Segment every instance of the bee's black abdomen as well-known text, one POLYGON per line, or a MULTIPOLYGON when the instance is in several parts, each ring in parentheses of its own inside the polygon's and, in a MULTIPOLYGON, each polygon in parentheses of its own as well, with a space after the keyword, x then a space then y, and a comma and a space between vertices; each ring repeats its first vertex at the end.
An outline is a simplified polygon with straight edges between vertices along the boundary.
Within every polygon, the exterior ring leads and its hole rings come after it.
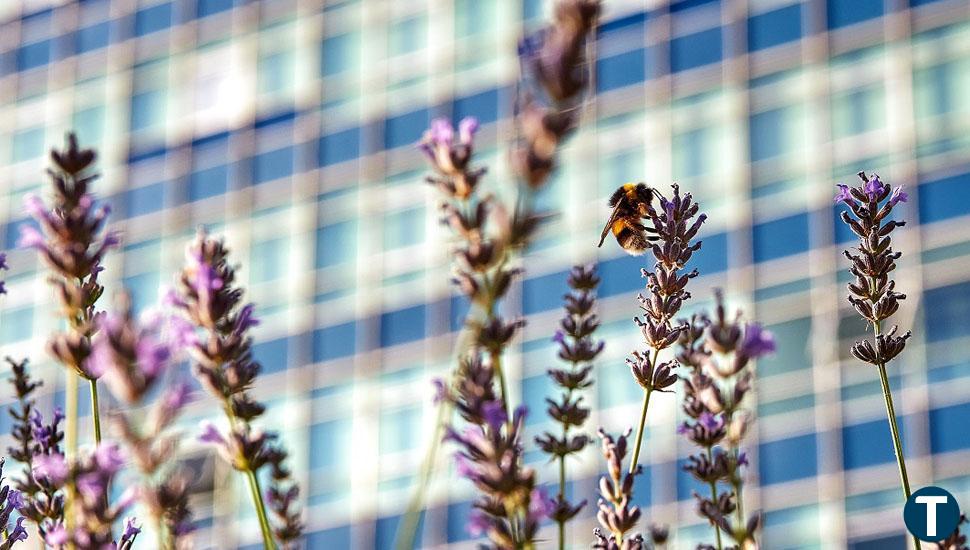
POLYGON ((619 245, 628 253, 632 255, 639 255, 644 254, 647 249, 649 244, 643 233, 624 227, 620 232, 616 234, 616 238, 619 245))

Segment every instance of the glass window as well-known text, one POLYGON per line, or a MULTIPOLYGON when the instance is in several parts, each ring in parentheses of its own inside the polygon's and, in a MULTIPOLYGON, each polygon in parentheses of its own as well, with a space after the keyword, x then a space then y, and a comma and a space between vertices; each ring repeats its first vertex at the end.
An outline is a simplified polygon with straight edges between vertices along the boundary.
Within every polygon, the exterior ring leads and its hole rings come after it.
POLYGON ((750 155, 752 161, 759 161, 790 152, 794 145, 795 117, 794 107, 784 107, 750 115, 749 125, 750 155))
POLYGON ((641 48, 632 51, 608 57, 598 58, 597 63, 596 86, 599 93, 643 82, 646 77, 646 50, 641 48))
POLYGON ((963 215, 970 213, 970 173, 965 173, 931 181, 925 182, 918 186, 919 202, 919 212, 920 222, 925 223, 937 221, 963 215))
POLYGON ((386 214, 384 218, 384 249, 389 250, 419 244, 425 240, 425 209, 420 207, 386 214))
POLYGON ((766 326, 774 334, 777 344, 777 352, 768 356, 758 360, 758 372, 760 376, 768 376, 810 368, 812 364, 808 337, 811 333, 811 318, 807 317, 766 326))
POLYGON ((957 101, 958 97, 965 97, 967 89, 965 76, 970 69, 970 64, 964 61, 950 61, 916 70, 914 76, 914 96, 916 116, 920 118, 940 115, 950 112, 967 108, 965 102, 957 101))
POLYGON ((748 19, 748 31, 747 35, 749 51, 756 51, 799 39, 802 33, 802 4, 798 3, 755 15, 748 19))
POLYGON ((404 54, 412 52, 424 47, 427 39, 427 24, 425 15, 421 15, 394 22, 391 26, 389 33, 389 39, 390 55, 392 56, 404 54))
POLYGON ((349 548, 353 547, 351 532, 349 525, 335 528, 319 531, 312 532, 307 535, 307 548, 349 548))
POLYGON ((261 57, 259 63, 259 89, 261 93, 275 93, 291 91, 295 88, 295 65, 293 52, 289 51, 271 53, 261 57))
POLYGON ((678 178, 696 177, 706 173, 715 158, 716 138, 715 129, 711 127, 702 127, 673 135, 673 161, 675 173, 678 178))
POLYGON ((349 322, 339 325, 327 327, 315 330, 313 334, 313 362, 319 362, 347 356, 354 354, 356 341, 356 322, 349 322))
POLYGON ((166 29, 172 24, 173 12, 172 3, 165 3, 146 8, 135 13, 135 32, 136 36, 141 36, 166 29))
POLYGON ((361 44, 360 33, 352 32, 325 38, 322 43, 321 50, 321 66, 320 71, 323 76, 331 76, 359 67, 361 44))
POLYGON ((926 337, 929 342, 937 342, 965 336, 970 334, 970 325, 966 321, 970 316, 970 282, 960 283, 926 290, 924 294, 925 298, 924 310, 934 312, 926 317, 926 337))
POLYGON ((269 373, 280 372, 286 370, 288 363, 288 341, 285 337, 270 341, 257 343, 252 346, 252 356, 262 367, 262 373, 269 373))
POLYGON ((41 41, 32 43, 21 46, 17 52, 17 67, 19 71, 24 71, 43 66, 49 63, 51 59, 51 40, 43 40, 41 41))
MULTIPOLYGON (((848 470, 876 465, 895 461, 894 453, 887 420, 883 419, 842 427, 843 453, 843 469, 848 470)), ((902 438, 905 422, 899 421, 902 438)))
POLYGON ((252 247, 251 262, 251 279, 253 283, 261 283, 276 280, 283 276, 288 270, 288 239, 283 237, 274 239, 255 242, 252 247))
POLYGON ((643 283, 639 273, 643 263, 642 259, 627 255, 623 255, 618 257, 602 261, 598 266, 598 272, 601 278, 601 282, 597 292, 599 296, 605 297, 637 291, 643 288, 643 283))
POLYGON ((81 143, 92 144, 98 144, 102 141, 105 118, 105 108, 102 106, 96 106, 76 112, 74 116, 74 128, 78 138, 81 143))
POLYGON ((317 230, 315 264, 316 268, 331 267, 351 260, 355 257, 356 249, 356 238, 357 224, 355 219, 324 226, 317 230))
POLYGON ((809 229, 807 213, 800 213, 788 217, 756 224, 752 229, 754 262, 759 262, 771 260, 790 255, 807 251, 809 247, 809 229))
POLYGON ((157 271, 129 276, 124 278, 123 283, 125 289, 129 294, 131 301, 132 311, 137 314, 153 307, 157 306, 159 297, 160 275, 157 271))
POLYGON ((456 121, 468 116, 474 116, 482 123, 492 122, 498 119, 499 111, 499 92, 496 88, 486 91, 455 99, 454 103, 453 114, 456 121))
POLYGON ((530 413, 526 417, 526 425, 533 425, 549 421, 549 417, 545 413, 547 406, 546 399, 552 399, 559 402, 560 397, 560 393, 559 389, 548 375, 542 374, 543 375, 529 377, 522 380, 522 391, 523 405, 525 405, 530 413))
POLYGON ((448 542, 455 542, 471 539, 468 529, 472 507, 470 502, 457 503, 449 504, 447 508, 447 538, 448 542))
POLYGON ((232 8, 233 4, 233 0, 197 0, 197 17, 203 17, 215 14, 232 8))
POLYGON ((966 426, 967 420, 970 416, 970 403, 964 403, 930 410, 929 415, 931 449, 933 453, 946 452, 970 448, 970 431, 966 426))
POLYGON ((80 54, 105 47, 109 44, 109 39, 110 21, 104 21, 93 25, 79 29, 76 34, 75 41, 76 52, 80 54))
POLYGON ((728 268, 728 239, 727 234, 722 232, 713 235, 709 235, 702 237, 702 248, 698 251, 694 253, 688 265, 688 269, 696 268, 701 274, 707 274, 724 271, 728 268))
POLYGON ((828 0, 827 5, 827 12, 828 27, 831 29, 836 29, 883 15, 883 0, 828 0))
POLYGON ((832 102, 832 121, 833 133, 836 138, 870 131, 883 126, 885 120, 883 103, 884 95, 881 88, 872 87, 835 95, 832 102))
POLYGON ((134 217, 158 211, 165 206, 165 183, 157 183, 132 189, 130 189, 126 194, 125 200, 128 217, 134 217))
POLYGON ((413 146, 420 140, 423 133, 430 123, 430 113, 428 109, 419 109, 419 110, 388 118, 385 122, 385 133, 384 140, 386 149, 391 149, 397 147, 408 145, 413 146))
POLYGON ((360 155, 360 142, 361 136, 360 127, 355 127, 332 134, 321 136, 319 144, 319 165, 324 166, 355 159, 360 155))
POLYGON ((5 342, 12 342, 30 339, 32 335, 32 326, 33 308, 29 306, 15 309, 9 309, 3 312, 0 324, 0 339, 5 342))
POLYGON ((221 195, 226 193, 228 188, 228 166, 223 165, 210 168, 199 170, 192 173, 189 179, 188 188, 188 201, 195 201, 221 195))
POLYGON ((456 0, 454 7, 455 13, 455 32, 457 37, 487 34, 493 30, 496 24, 496 0, 456 0))
POLYGON ((400 452, 416 448, 421 442, 421 438, 414 436, 421 433, 422 410, 419 406, 400 408, 389 411, 385 411, 381 413, 379 432, 379 446, 381 454, 400 452))
POLYGON ((313 470, 324 468, 332 474, 346 471, 350 464, 350 456, 352 433, 352 421, 349 417, 313 424, 310 431, 311 442, 310 467, 313 470))
POLYGON ((528 279, 523 282, 522 307, 523 314, 527 315, 541 311, 553 309, 562 306, 562 298, 569 290, 566 282, 568 274, 567 270, 528 279))
POLYGON ((381 315, 380 342, 382 346, 391 346, 411 341, 423 339, 426 334, 426 308, 424 304, 390 312, 386 312, 381 315))
POLYGON ((694 68, 713 63, 719 62, 722 58, 722 47, 721 28, 719 27, 692 34, 674 38, 670 41, 671 71, 677 72, 694 68))
POLYGON ((39 157, 46 153, 44 145, 45 134, 43 128, 32 128, 17 132, 13 138, 13 143, 12 158, 13 162, 18 162, 39 157))
POLYGON ((767 485, 815 476, 817 472, 817 447, 816 434, 813 433, 781 440, 766 442, 759 445, 759 473, 761 484, 767 485))
POLYGON ((253 159, 253 169, 254 183, 257 184, 290 176, 294 170, 294 151, 293 147, 284 147, 284 148, 259 154, 253 159))
POLYGON ((131 100, 131 112, 130 127, 132 131, 136 131, 153 127, 163 124, 165 119, 165 93, 160 90, 152 90, 134 94, 131 100))
POLYGON ((893 535, 885 537, 860 541, 850 542, 847 550, 883 550, 889 548, 904 548, 908 546, 908 541, 906 535, 893 535))

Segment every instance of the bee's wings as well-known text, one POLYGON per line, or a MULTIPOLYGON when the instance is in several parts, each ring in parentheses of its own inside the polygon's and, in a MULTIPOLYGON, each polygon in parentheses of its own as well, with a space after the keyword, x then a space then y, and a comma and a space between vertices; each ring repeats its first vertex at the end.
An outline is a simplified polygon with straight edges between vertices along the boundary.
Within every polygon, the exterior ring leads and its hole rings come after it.
POLYGON ((611 228, 619 215, 619 211, 621 207, 622 201, 619 201, 614 207, 611 214, 602 231, 601 236, 599 242, 597 246, 601 248, 611 228))

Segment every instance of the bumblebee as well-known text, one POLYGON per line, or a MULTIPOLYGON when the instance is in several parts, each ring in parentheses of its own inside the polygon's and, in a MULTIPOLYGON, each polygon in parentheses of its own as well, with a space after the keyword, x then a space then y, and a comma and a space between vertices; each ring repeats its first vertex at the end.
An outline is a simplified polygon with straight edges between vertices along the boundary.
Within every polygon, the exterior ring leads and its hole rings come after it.
POLYGON ((626 183, 615 191, 609 200, 609 205, 613 210, 602 232, 598 247, 602 247, 608 233, 612 231, 619 245, 628 253, 632 255, 642 255, 647 249, 650 242, 657 240, 656 236, 649 234, 653 232, 640 221, 647 217, 647 208, 654 194, 653 190, 643 183, 626 183))

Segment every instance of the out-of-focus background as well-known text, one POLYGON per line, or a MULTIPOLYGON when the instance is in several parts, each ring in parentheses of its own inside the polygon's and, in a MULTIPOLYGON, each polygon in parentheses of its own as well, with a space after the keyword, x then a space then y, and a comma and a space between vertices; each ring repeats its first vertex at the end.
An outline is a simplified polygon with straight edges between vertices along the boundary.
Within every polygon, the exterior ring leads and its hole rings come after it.
MULTIPOLYGON (((71 128, 101 153, 99 195, 114 206, 113 223, 125 233, 123 248, 106 262, 109 294, 127 287, 139 308, 151 306, 182 261, 183 246, 200 223, 226 236, 262 320, 254 350, 266 369, 255 392, 272 404, 267 423, 282 430, 305 489, 309 548, 389 548, 415 483, 435 417, 429 380, 451 369, 451 352, 466 306, 450 291, 447 232, 436 223, 436 192, 421 181, 427 167, 414 145, 432 117, 476 115, 482 122, 478 159, 490 169, 486 185, 500 190, 512 182, 506 163, 519 37, 540 27, 551 7, 543 0, 127 0, 1 1, 0 12, 0 245, 10 251, 9 295, 0 300, 0 340, 5 355, 26 356, 46 379, 42 407, 63 401, 62 375, 41 350, 56 322, 44 273, 32 253, 15 250, 24 193, 43 191, 46 153, 71 128)), ((659 187, 675 180, 697 197, 708 214, 691 309, 710 306, 714 286, 776 333, 780 353, 760 363, 748 508, 765 510, 764 548, 903 548, 901 500, 876 373, 847 354, 865 325, 844 303, 847 262, 838 253, 852 237, 837 221, 833 186, 865 168, 907 188, 910 199, 901 209, 899 288, 909 296, 895 321, 916 334, 891 372, 913 484, 939 484, 970 505, 970 7, 965 0, 607 0, 595 46, 595 85, 578 132, 563 153, 561 171, 539 201, 560 212, 525 258, 526 275, 504 308, 530 321, 510 360, 513 400, 530 405, 529 438, 547 428, 543 399, 554 391, 544 372, 555 363, 554 331, 567 268, 575 262, 599 262, 606 348, 588 399, 595 411, 589 425, 617 431, 636 422, 640 395, 622 360, 640 342, 633 318, 644 258, 626 257, 614 243, 595 249, 609 193, 622 182, 642 180, 659 187)), ((636 496, 647 517, 675 525, 673 548, 685 548, 710 534, 693 513, 692 482, 679 468, 690 448, 675 435, 676 397, 661 395, 653 400, 646 449, 647 468, 636 496)), ((207 450, 190 441, 185 447, 196 476, 197 546, 225 548, 258 544, 258 530, 241 485, 207 450)), ((421 526, 421 545, 471 547, 465 526, 473 491, 442 455, 421 526)), ((593 499, 601 461, 593 445, 571 467, 573 496, 593 499)), ((590 505, 571 529, 578 548, 587 546, 594 522, 590 505)), ((202 393, 189 409, 187 427, 216 410, 202 393)), ((556 477, 542 455, 527 455, 548 484, 556 477)))

